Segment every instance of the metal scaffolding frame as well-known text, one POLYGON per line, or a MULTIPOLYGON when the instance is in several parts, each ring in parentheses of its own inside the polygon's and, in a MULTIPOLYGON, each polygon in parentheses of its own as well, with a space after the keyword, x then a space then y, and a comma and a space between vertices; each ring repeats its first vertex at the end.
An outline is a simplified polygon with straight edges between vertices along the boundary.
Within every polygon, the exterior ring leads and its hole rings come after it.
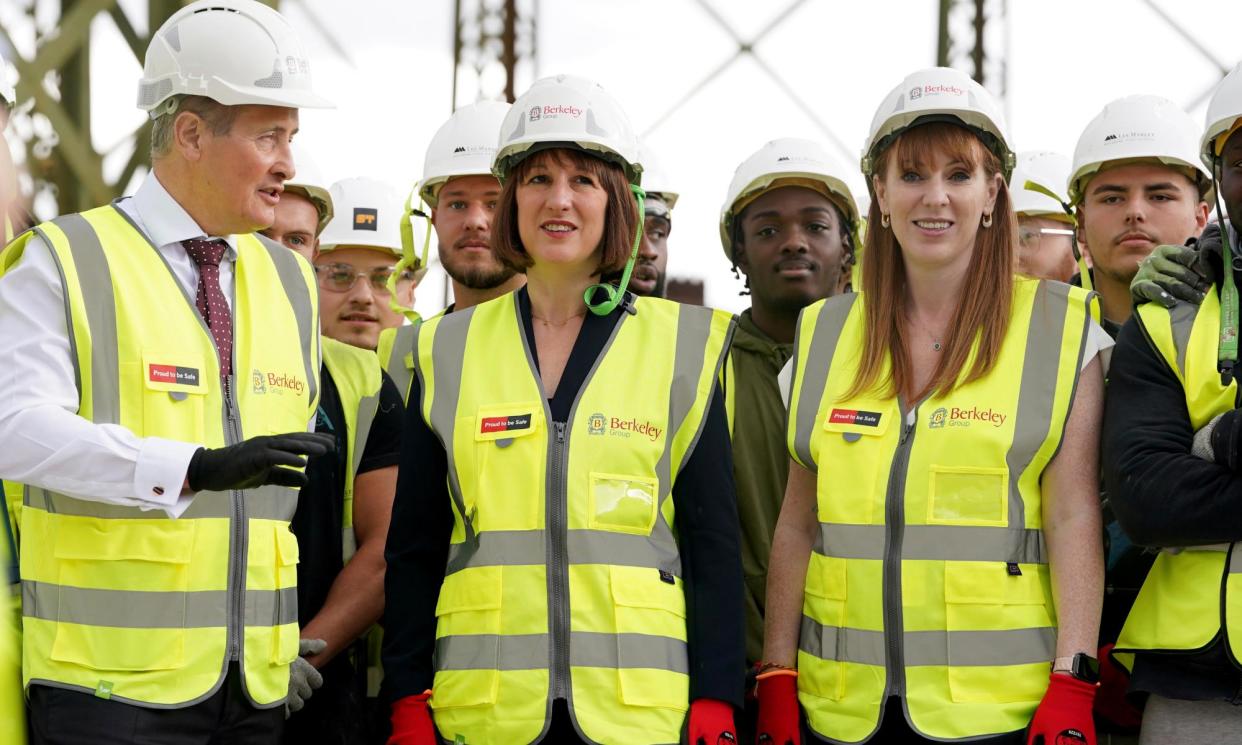
POLYGON ((511 103, 515 100, 520 76, 523 84, 530 84, 537 74, 537 32, 538 0, 454 0, 454 19, 453 50, 454 56, 451 110, 478 100, 503 100, 511 103))

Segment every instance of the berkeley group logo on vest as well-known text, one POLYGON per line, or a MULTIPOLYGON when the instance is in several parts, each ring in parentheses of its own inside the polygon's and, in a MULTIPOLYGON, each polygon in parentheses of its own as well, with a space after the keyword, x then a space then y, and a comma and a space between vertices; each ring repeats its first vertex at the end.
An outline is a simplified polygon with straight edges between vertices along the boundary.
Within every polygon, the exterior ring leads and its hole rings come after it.
POLYGON ((949 427, 968 427, 975 422, 987 423, 994 427, 999 427, 1003 426, 1008 417, 1003 413, 990 408, 981 409, 975 405, 969 408, 949 407, 941 407, 932 412, 929 420, 928 427, 934 429, 949 427))
POLYGON ((644 435, 654 442, 662 435, 663 429, 648 421, 640 421, 634 418, 609 417, 602 413, 593 413, 588 419, 588 435, 597 436, 608 435, 627 438, 634 434, 644 435))
POLYGON ((289 392, 300 396, 306 389, 306 383, 296 375, 269 373, 266 373, 256 368, 252 372, 252 392, 261 395, 270 392, 281 395, 289 392))

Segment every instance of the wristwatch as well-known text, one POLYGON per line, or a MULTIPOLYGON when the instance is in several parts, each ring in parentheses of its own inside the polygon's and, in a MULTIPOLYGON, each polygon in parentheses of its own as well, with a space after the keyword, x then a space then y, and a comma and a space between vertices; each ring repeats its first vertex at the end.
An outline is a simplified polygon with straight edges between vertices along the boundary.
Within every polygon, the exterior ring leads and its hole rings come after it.
POLYGON ((1068 673, 1075 679, 1096 685, 1099 681, 1099 664, 1098 660, 1085 653, 1078 653, 1070 657, 1060 657, 1053 660, 1052 667, 1052 672, 1063 672, 1068 673))

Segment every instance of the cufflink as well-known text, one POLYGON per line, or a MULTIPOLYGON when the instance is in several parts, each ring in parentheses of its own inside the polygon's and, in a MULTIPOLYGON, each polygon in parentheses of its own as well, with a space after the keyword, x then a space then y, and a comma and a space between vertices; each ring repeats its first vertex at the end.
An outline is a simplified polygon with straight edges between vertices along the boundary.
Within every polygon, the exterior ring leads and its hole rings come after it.
POLYGON ((152 490, 154 494, 158 496, 162 496, 165 492, 164 488, 160 486, 155 486, 152 490))

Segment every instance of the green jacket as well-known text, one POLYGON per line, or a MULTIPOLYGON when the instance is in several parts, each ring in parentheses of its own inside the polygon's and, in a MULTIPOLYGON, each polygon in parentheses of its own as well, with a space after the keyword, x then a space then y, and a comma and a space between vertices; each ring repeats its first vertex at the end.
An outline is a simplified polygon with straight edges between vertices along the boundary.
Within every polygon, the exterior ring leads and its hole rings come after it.
POLYGON ((745 584, 746 650, 748 664, 762 660, 763 616, 769 555, 787 480, 789 459, 785 446, 786 407, 778 385, 778 374, 792 355, 794 345, 777 343, 754 325, 749 308, 740 315, 729 356, 722 374, 731 430, 745 584))

